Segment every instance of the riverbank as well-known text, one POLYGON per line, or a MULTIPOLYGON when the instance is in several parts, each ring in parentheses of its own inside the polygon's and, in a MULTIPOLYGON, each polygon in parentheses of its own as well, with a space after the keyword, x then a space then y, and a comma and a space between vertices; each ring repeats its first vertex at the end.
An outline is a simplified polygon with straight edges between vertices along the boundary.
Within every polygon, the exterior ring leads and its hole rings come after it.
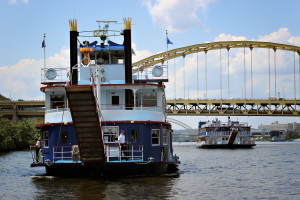
POLYGON ((27 119, 23 121, 20 121, 16 123, 13 123, 9 120, 5 118, 0 118, 0 152, 7 152, 19 150, 24 150, 28 149, 30 145, 34 145, 34 138, 39 138, 40 134, 39 133, 35 127, 36 124, 42 123, 42 119, 27 119))

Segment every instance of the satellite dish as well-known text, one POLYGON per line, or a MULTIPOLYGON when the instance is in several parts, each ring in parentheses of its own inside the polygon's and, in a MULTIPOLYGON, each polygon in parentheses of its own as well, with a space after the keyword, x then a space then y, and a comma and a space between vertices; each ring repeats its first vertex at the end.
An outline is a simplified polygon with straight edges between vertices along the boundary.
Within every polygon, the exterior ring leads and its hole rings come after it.
POLYGON ((156 77, 160 77, 163 73, 163 68, 160 66, 155 66, 152 70, 152 75, 156 77))
POLYGON ((52 80, 56 78, 57 74, 57 73, 53 68, 49 68, 46 72, 45 75, 48 80, 52 80))

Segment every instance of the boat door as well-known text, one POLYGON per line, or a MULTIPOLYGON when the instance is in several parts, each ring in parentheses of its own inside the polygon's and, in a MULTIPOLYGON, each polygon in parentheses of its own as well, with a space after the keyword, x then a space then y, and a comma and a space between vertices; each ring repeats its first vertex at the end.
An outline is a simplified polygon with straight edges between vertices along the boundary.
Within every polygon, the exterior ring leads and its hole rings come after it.
POLYGON ((163 140, 162 155, 162 161, 168 161, 171 154, 170 146, 171 142, 170 137, 171 139, 170 134, 171 130, 167 129, 163 129, 163 140))
POLYGON ((128 140, 128 146, 129 156, 133 156, 133 158, 143 159, 141 157, 141 156, 143 152, 143 147, 141 141, 142 141, 142 137, 141 130, 138 125, 134 125, 132 126, 128 126, 127 125, 126 130, 125 137, 127 142, 128 140))

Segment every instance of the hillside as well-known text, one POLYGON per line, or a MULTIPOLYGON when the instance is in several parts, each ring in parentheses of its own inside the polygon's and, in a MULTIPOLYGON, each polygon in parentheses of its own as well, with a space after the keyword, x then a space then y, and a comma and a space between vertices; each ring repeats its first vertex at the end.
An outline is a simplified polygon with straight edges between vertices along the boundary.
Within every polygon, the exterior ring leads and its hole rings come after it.
POLYGON ((0 95, 0 101, 11 101, 9 100, 11 99, 7 98, 1 94, 0 95))

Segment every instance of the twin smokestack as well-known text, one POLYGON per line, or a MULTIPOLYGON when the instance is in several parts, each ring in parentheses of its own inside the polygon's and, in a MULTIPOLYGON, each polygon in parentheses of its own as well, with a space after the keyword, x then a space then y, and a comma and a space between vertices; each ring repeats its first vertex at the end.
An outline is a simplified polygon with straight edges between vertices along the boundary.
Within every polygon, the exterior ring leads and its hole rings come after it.
MULTIPOLYGON (((71 76, 70 74, 71 80, 71 85, 77 85, 78 83, 78 70, 73 68, 78 65, 77 53, 78 49, 77 48, 77 38, 79 35, 77 31, 77 21, 78 20, 74 19, 73 20, 69 20, 70 32, 70 70, 71 76)), ((124 62, 125 68, 125 83, 127 84, 131 84, 132 82, 132 58, 131 37, 131 20, 130 18, 126 19, 127 18, 123 19, 124 25, 124 32, 123 30, 124 36, 124 54, 125 64, 124 62)))

